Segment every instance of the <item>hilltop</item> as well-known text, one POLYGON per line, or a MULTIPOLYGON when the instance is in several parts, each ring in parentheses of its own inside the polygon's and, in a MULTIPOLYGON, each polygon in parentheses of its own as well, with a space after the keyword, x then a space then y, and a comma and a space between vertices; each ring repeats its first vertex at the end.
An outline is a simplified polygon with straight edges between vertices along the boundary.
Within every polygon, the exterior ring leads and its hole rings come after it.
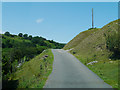
POLYGON ((118 20, 111 22, 100 29, 97 29, 97 28, 84 31, 80 33, 67 44, 65 46, 63 49, 67 50, 69 49, 73 49, 69 52, 76 52, 74 53, 79 55, 84 54, 86 56, 90 55, 88 54, 93 54, 93 55, 95 54, 102 53, 103 56, 101 57, 104 57, 105 52, 110 53, 106 47, 106 39, 105 35, 107 35, 113 32, 116 32, 118 29, 118 20))
POLYGON ((109 23, 101 28, 95 28, 91 29, 81 32, 75 37, 67 44, 65 45, 63 49, 69 51, 71 53, 90 69, 103 79, 106 82, 116 88, 117 86, 118 88, 118 63, 119 57, 116 56, 119 56, 119 51, 118 51, 120 47, 119 46, 117 41, 118 39, 118 24, 119 26, 118 20, 116 20, 114 21, 109 23))

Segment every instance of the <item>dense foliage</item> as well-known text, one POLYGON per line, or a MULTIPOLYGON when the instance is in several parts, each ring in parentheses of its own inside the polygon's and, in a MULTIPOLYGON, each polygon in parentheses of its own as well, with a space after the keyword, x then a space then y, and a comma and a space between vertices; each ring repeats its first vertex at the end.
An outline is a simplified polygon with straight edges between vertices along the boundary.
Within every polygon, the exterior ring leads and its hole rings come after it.
POLYGON ((61 44, 56 42, 52 40, 46 40, 45 38, 37 36, 33 37, 31 36, 33 35, 24 34, 20 33, 17 35, 13 35, 8 32, 5 32, 2 36, 2 70, 3 80, 8 80, 9 76, 13 74, 12 73, 16 72, 16 71, 22 63, 26 62, 24 61, 28 61, 30 60, 34 57, 39 54, 44 50, 48 48, 52 48, 56 49, 59 48, 63 48, 64 46, 64 44, 61 44))
POLYGON ((113 52, 112 58, 117 57, 115 58, 120 58, 119 53, 120 55, 120 34, 116 31, 113 32, 106 36, 106 46, 109 50, 113 52))

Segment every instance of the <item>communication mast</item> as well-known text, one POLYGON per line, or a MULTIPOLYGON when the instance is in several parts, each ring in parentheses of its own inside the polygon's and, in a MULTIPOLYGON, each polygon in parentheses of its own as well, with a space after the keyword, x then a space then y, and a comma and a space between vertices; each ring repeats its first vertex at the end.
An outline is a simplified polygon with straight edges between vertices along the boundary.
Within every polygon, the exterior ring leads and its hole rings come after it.
POLYGON ((92 9, 92 28, 94 28, 94 23, 93 12, 93 7, 92 9))

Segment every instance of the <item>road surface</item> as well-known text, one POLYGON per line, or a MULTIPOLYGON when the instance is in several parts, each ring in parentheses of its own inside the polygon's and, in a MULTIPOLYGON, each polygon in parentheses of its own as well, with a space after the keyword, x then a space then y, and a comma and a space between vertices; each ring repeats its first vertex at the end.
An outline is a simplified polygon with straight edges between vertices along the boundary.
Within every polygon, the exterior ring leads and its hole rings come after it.
POLYGON ((90 70, 77 59, 71 54, 64 50, 60 49, 52 49, 52 51, 54 55, 53 70, 49 77, 48 76, 48 80, 47 80, 45 85, 44 88, 112 88, 111 86, 107 84, 94 73, 90 70))

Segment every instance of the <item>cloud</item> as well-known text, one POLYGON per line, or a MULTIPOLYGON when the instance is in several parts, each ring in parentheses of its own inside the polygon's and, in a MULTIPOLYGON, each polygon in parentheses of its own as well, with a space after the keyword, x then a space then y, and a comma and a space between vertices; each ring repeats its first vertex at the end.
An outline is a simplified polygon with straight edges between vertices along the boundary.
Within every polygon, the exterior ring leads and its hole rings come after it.
POLYGON ((44 19, 42 18, 39 19, 38 20, 37 18, 36 23, 40 23, 44 21, 44 19))

